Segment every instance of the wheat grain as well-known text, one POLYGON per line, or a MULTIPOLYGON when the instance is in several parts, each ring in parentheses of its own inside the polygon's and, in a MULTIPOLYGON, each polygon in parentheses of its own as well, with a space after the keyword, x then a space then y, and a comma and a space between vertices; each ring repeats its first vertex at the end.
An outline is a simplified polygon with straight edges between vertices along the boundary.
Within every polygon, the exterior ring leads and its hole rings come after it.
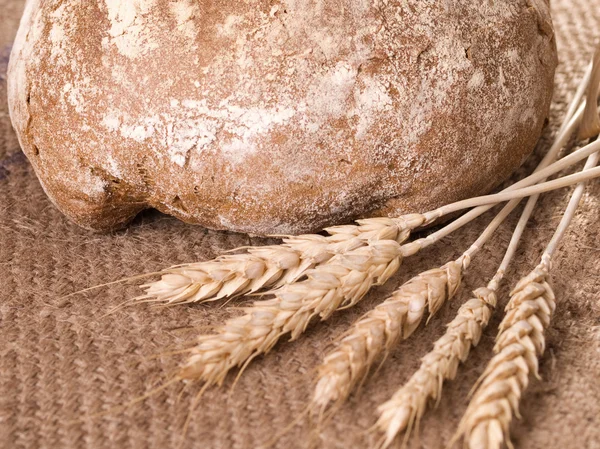
POLYGON ((210 261, 182 265, 164 270, 160 280, 142 286, 146 294, 133 299, 132 302, 157 302, 167 304, 176 304, 212 301, 248 294, 294 282, 316 266, 326 262, 337 254, 343 254, 366 245, 369 241, 390 240, 402 243, 409 237, 411 231, 425 223, 424 217, 419 214, 411 214, 396 218, 376 218, 359 220, 356 225, 335 226, 325 229, 329 236, 315 235, 304 235, 284 238, 284 244, 250 248, 243 253, 224 255, 210 261))
POLYGON ((257 301, 250 307, 246 308, 244 315, 227 321, 216 334, 200 336, 197 345, 190 350, 191 354, 187 362, 182 368, 179 375, 183 379, 196 379, 204 381, 206 385, 221 384, 229 370, 251 360, 259 354, 268 352, 284 334, 291 333, 291 339, 296 339, 306 328, 312 318, 317 315, 326 320, 337 309, 354 305, 375 285, 381 285, 398 270, 403 258, 420 250, 418 241, 401 246, 394 240, 367 241, 366 245, 333 257, 328 261, 306 272, 307 279, 291 284, 287 284, 272 293, 275 297, 269 300, 257 301))
POLYGON ((555 309, 555 297, 547 281, 548 275, 547 263, 543 262, 527 276, 520 280, 512 292, 500 330, 494 350, 496 354, 492 359, 478 382, 478 387, 460 423, 456 438, 463 436, 471 449, 499 449, 504 442, 511 448, 509 428, 513 415, 519 417, 519 400, 528 383, 530 373, 538 376, 538 357, 543 354, 545 346, 544 330, 548 327, 552 315, 555 309))
POLYGON ((462 305, 453 321, 449 324, 446 332, 434 345, 434 349, 423 358, 420 368, 415 372, 407 383, 394 394, 392 398, 378 407, 379 417, 376 426, 384 435, 379 445, 380 449, 389 447, 400 432, 410 428, 421 419, 430 400, 437 401, 441 398, 442 388, 444 380, 455 378, 459 363, 464 362, 469 354, 471 347, 477 345, 483 330, 487 326, 493 310, 496 305, 496 293, 494 287, 490 285, 473 291, 474 297, 462 305))
POLYGON ((463 269, 469 265, 469 257, 462 257, 439 268, 422 273, 410 280, 402 286, 389 298, 369 312, 356 322, 339 343, 336 350, 326 356, 319 370, 318 379, 312 402, 313 409, 323 412, 330 404, 344 400, 355 386, 362 380, 375 361, 392 348, 397 341, 408 338, 420 324, 427 308, 431 315, 435 314, 446 300, 454 296, 461 282, 463 269))

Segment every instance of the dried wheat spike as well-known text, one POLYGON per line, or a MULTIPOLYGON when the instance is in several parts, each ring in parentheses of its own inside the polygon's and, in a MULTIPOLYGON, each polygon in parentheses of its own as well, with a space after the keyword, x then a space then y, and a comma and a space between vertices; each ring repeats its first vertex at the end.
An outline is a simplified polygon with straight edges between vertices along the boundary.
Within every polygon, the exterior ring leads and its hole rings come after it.
POLYGON ((325 230, 329 235, 304 235, 285 238, 282 244, 244 249, 245 253, 224 255, 210 261, 182 265, 164 270, 160 280, 142 286, 146 293, 131 302, 157 302, 165 304, 179 304, 212 301, 248 294, 294 282, 316 266, 326 262, 337 254, 342 254, 367 245, 368 241, 391 240, 401 243, 407 240, 412 230, 425 224, 425 217, 419 214, 411 214, 396 218, 375 218, 359 220, 356 225, 335 226, 325 230))
POLYGON ((519 417, 519 402, 522 394, 528 384, 530 374, 538 375, 538 357, 543 354, 545 347, 544 331, 549 325, 551 317, 555 309, 555 297, 547 281, 548 275, 547 265, 541 263, 535 270, 519 281, 512 293, 506 309, 506 315, 500 326, 500 330, 494 350, 496 354, 489 363, 485 371, 479 380, 477 389, 461 421, 456 437, 464 436, 466 442, 471 449, 500 449, 505 442, 511 448, 509 429, 513 414, 519 417))
POLYGON ((431 315, 435 314, 446 300, 454 296, 461 283, 463 269, 468 265, 469 257, 462 257, 439 268, 421 273, 404 284, 386 300, 360 318, 340 341, 334 351, 327 355, 319 368, 318 379, 312 403, 313 408, 322 414, 329 405, 345 400, 352 390, 366 375, 377 359, 387 352, 400 340, 408 338, 420 324, 427 307, 431 315))
POLYGON ((441 397, 443 382, 447 379, 455 379, 458 365, 466 360, 472 347, 478 344, 483 330, 487 325, 497 302, 495 290, 485 287, 473 291, 474 297, 462 305, 453 321, 449 324, 446 332, 434 345, 434 349, 423 358, 420 368, 415 372, 405 385, 394 394, 392 398, 378 407, 379 417, 376 426, 384 435, 379 445, 380 449, 389 447, 400 432, 411 429, 421 418, 425 412, 428 401, 432 400, 438 402, 441 397))
POLYGON ((273 292, 274 299, 255 302, 253 306, 245 309, 245 315, 227 321, 216 334, 201 336, 196 346, 190 350, 191 355, 179 374, 181 379, 196 379, 204 381, 206 385, 221 384, 230 369, 249 362, 257 355, 268 352, 283 334, 290 333, 293 340, 305 330, 311 318, 318 315, 325 320, 340 307, 355 305, 373 285, 382 285, 397 271, 407 250, 418 251, 418 244, 401 246, 394 240, 370 240, 363 246, 333 257, 327 262, 307 271, 307 279, 292 284, 288 284, 273 292))

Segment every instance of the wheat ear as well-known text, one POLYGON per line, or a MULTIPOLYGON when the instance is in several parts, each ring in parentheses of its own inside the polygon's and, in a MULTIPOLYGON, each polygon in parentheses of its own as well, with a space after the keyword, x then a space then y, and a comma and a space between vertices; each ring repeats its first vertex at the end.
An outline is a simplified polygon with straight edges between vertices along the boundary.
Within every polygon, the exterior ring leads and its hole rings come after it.
POLYGON ((359 220, 356 225, 337 226, 326 229, 328 236, 316 235, 304 235, 293 237, 285 237, 284 244, 249 248, 240 254, 227 254, 210 261, 180 265, 163 271, 161 279, 142 286, 146 294, 133 299, 132 302, 157 302, 165 304, 176 304, 212 301, 250 294, 296 281, 312 268, 327 261, 337 254, 342 254, 366 245, 368 241, 393 240, 402 244, 409 236, 411 231, 425 223, 424 217, 418 213, 395 218, 376 218, 359 220))
POLYGON ((337 345, 336 349, 325 357, 318 371, 318 378, 312 402, 313 411, 319 410, 322 416, 329 404, 345 400, 353 389, 367 374, 370 368, 382 355, 390 350, 398 341, 406 339, 414 332, 422 320, 426 310, 432 315, 442 306, 445 301, 454 296, 461 282, 463 269, 468 265, 469 259, 463 256, 457 260, 449 263, 439 268, 427 271, 411 279, 401 287, 390 297, 370 311, 357 321, 337 345))

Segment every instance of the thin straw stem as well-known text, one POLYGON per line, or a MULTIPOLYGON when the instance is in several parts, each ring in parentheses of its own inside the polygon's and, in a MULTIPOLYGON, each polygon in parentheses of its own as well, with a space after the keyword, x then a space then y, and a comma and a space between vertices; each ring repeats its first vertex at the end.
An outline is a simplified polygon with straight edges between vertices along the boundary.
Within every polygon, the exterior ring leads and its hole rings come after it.
MULTIPOLYGON (((468 201, 472 203, 471 207, 474 205, 482 205, 487 204, 491 206, 484 210, 478 209, 474 209, 438 231, 421 240, 419 244, 420 249, 425 248, 435 243, 471 221, 491 208, 497 203, 539 194, 595 178, 600 176, 600 167, 584 170, 580 172, 550 181, 512 191, 504 191, 496 194, 478 197, 468 201)), ((456 210, 450 210, 454 212, 462 208, 458 205, 456 210)))
MULTIPOLYGON (((558 134, 562 133, 567 126, 571 118, 575 116, 576 112, 580 106, 580 103, 587 89, 591 79, 593 67, 593 59, 588 65, 584 73, 584 75, 572 100, 565 115, 565 120, 559 129, 558 134)), ((583 114, 583 107, 581 107, 581 114, 583 114)))
POLYGON ((489 224, 483 232, 464 254, 468 258, 473 257, 491 237, 497 229, 504 221, 509 214, 514 210, 521 200, 522 199, 515 199, 507 203, 504 207, 489 224))
MULTIPOLYGON (((589 85, 592 75, 594 64, 593 59, 588 65, 576 92, 570 103, 561 126, 559 129, 556 142, 535 171, 538 171, 554 162, 562 145, 558 145, 575 131, 570 127, 581 122, 587 101, 583 97, 589 85)), ((495 288, 499 284, 516 252, 520 240, 539 198, 539 195, 535 195, 529 198, 511 238, 509 245, 499 268, 491 283, 495 288)))
MULTIPOLYGON (((549 261, 554 254, 560 242, 574 217, 576 211, 585 190, 586 185, 585 181, 578 184, 578 185, 572 195, 566 210, 556 231, 549 244, 548 245, 542 258, 545 261, 549 261)), ((591 168, 596 166, 600 157, 599 153, 595 153, 588 158, 583 171, 589 171, 591 168)))
MULTIPOLYGON (((444 215, 464 209, 482 205, 496 204, 517 198, 521 198, 550 191, 595 178, 600 175, 600 168, 596 167, 591 169, 584 170, 580 172, 538 184, 510 191, 505 191, 495 194, 482 196, 454 203, 448 206, 444 207, 444 215)), ((597 147, 600 147, 599 141, 597 147)))
MULTIPOLYGON (((600 142, 594 142, 562 158, 558 161, 550 164, 551 158, 546 157, 540 164, 537 170, 531 175, 519 181, 495 195, 505 194, 526 187, 530 186, 545 179, 550 176, 584 159, 590 155, 600 150, 600 142)), ((476 206, 490 200, 481 201, 482 198, 488 198, 494 195, 488 195, 459 201, 422 214, 427 218, 426 223, 430 223, 444 215, 464 209, 476 206)), ((472 218, 475 218, 490 209, 494 205, 486 205, 472 210, 479 213, 472 218)), ((554 158, 562 147, 555 143, 551 149, 554 158)), ((556 141, 564 144, 568 140, 568 136, 556 141)), ((547 155, 550 155, 550 149, 547 155)), ((570 126, 567 130, 571 130, 570 126)))
POLYGON ((493 279, 493 282, 499 283, 502 279, 510 263, 514 256, 523 233, 536 205, 539 195, 534 195, 529 199, 513 232, 511 240, 496 274, 493 279))

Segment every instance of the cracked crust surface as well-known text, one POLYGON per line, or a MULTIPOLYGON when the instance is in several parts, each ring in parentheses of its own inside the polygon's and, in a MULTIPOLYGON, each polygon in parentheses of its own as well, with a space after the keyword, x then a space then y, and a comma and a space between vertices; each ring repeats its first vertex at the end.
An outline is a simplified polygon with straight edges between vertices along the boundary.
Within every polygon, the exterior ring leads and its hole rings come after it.
POLYGON ((260 234, 300 233, 362 216, 422 211, 491 189, 509 175, 535 147, 549 109, 557 54, 547 1, 403 1, 343 0, 335 3, 322 0, 253 0, 245 2, 194 0, 131 0, 127 1, 29 0, 12 55, 9 74, 9 103, 13 122, 22 146, 49 197, 70 219, 87 228, 105 230, 122 226, 143 209, 153 207, 188 222, 212 228, 260 234))

